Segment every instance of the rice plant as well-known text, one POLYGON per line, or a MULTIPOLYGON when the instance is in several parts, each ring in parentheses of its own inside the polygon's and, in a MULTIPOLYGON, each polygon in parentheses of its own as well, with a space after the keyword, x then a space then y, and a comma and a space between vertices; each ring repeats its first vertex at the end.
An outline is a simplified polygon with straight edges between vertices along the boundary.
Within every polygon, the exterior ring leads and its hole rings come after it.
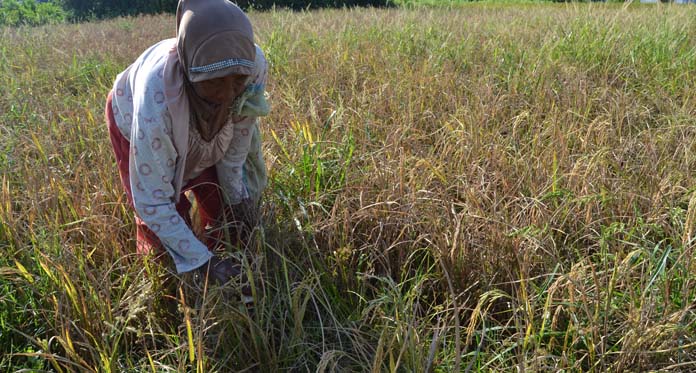
POLYGON ((4 371, 299 371, 690 371, 696 368, 694 228, 696 224, 696 85, 696 10, 691 7, 588 4, 528 5, 476 4, 438 8, 251 12, 257 38, 272 65, 269 91, 273 114, 263 120, 264 150, 272 181, 264 197, 263 222, 245 252, 257 302, 253 310, 242 306, 231 289, 206 286, 190 276, 175 276, 165 261, 134 256, 134 221, 120 186, 103 118, 104 100, 114 77, 151 44, 175 34, 172 16, 147 16, 71 25, 0 29, 0 368, 4 371))

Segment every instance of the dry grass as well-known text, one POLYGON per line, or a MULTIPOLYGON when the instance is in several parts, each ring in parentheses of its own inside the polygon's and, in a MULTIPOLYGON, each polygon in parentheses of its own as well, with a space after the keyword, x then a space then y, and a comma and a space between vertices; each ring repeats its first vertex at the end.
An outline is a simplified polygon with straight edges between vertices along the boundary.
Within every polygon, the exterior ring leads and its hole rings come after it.
POLYGON ((259 41, 272 63, 270 93, 274 112, 262 122, 272 183, 265 198, 264 227, 249 250, 260 303, 251 314, 223 289, 207 289, 204 296, 191 291, 189 278, 170 280, 165 268, 133 257, 133 221, 121 190, 102 118, 103 102, 114 76, 151 43, 174 34, 172 17, 132 18, 90 24, 0 30, 0 283, 1 367, 10 370, 28 368, 61 371, 307 371, 642 371, 646 370, 685 371, 696 369, 694 227, 696 223, 696 129, 695 125, 696 12, 690 7, 587 6, 466 6, 454 9, 329 10, 307 13, 252 13, 259 41))

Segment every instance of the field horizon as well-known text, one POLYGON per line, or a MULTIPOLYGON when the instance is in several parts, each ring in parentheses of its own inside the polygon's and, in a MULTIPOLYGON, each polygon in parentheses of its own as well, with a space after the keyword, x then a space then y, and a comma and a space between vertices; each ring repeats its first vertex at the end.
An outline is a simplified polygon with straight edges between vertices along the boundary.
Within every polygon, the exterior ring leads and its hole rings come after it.
POLYGON ((119 181, 103 117, 104 101, 116 75, 153 43, 174 36, 174 18, 166 15, 123 18, 88 23, 0 29, 0 370, 121 372, 128 371, 388 371, 392 372, 503 371, 693 371, 696 367, 696 263, 694 259, 696 209, 696 8, 686 6, 626 6, 591 4, 479 5, 449 8, 367 9, 249 12, 258 42, 270 62, 269 98, 273 111, 261 121, 270 184, 264 196, 263 221, 249 247, 228 249, 240 255, 253 279, 257 303, 253 312, 240 305, 233 287, 196 289, 190 276, 173 276, 166 264, 134 255, 135 225, 119 181))

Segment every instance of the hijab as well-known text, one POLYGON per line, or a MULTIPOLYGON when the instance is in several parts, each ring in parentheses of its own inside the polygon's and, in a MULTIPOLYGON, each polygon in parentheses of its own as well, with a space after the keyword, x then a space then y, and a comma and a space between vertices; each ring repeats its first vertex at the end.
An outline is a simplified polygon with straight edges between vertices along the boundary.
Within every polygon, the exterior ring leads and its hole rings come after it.
POLYGON ((208 102, 199 96, 193 87, 193 83, 222 77, 233 74, 252 75, 255 69, 255 48, 251 23, 240 8, 227 0, 180 0, 177 10, 177 52, 184 75, 183 88, 189 102, 190 119, 207 142, 226 124, 233 103, 216 104, 208 102))

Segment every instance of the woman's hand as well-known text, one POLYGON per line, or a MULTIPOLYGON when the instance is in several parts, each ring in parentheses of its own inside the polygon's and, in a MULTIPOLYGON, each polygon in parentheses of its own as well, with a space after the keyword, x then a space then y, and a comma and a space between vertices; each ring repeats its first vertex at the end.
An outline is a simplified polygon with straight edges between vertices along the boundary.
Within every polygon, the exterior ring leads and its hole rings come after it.
POLYGON ((228 205, 225 209, 225 219, 232 238, 237 240, 236 244, 243 246, 247 244, 252 231, 258 223, 258 208, 251 198, 246 198, 239 203, 232 205, 228 205))
POLYGON ((220 286, 221 286, 234 279, 240 286, 241 293, 246 296, 251 296, 252 292, 247 280, 247 277, 242 265, 233 258, 228 257, 223 259, 216 255, 215 255, 204 265, 199 268, 201 274, 204 281, 220 286))

